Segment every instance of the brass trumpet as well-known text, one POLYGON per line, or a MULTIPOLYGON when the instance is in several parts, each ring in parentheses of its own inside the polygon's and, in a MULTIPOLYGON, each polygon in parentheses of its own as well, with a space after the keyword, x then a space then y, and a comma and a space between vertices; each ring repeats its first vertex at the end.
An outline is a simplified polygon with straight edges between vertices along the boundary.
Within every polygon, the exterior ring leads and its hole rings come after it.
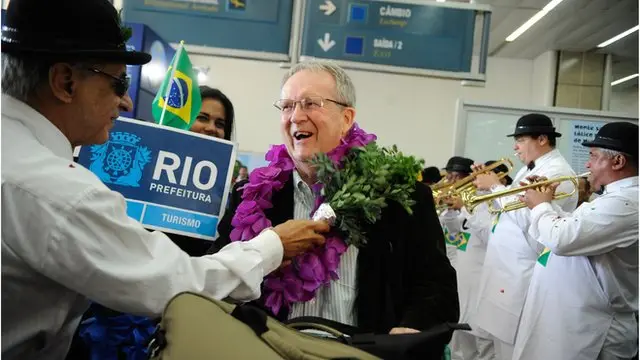
POLYGON ((436 188, 434 186, 433 191, 434 199, 436 199, 436 204, 446 197, 453 196, 461 196, 462 193, 469 192, 470 195, 475 192, 475 187, 473 183, 477 176, 481 174, 487 173, 504 164, 508 169, 508 171, 498 174, 499 179, 505 177, 513 169, 513 164, 509 158, 503 158, 488 166, 484 167, 481 171, 473 172, 467 176, 453 183, 448 183, 436 188))
POLYGON ((560 192, 555 194, 553 200, 563 199, 574 195, 579 188, 578 179, 589 176, 591 172, 587 172, 582 174, 574 176, 562 176, 542 181, 534 182, 530 184, 501 191, 485 195, 476 196, 469 192, 462 192, 461 197, 467 211, 472 213, 477 206, 482 203, 489 202, 489 213, 495 214, 517 210, 526 207, 525 203, 519 200, 510 202, 506 204, 502 207, 497 209, 492 206, 492 202, 499 198, 515 195, 530 189, 545 187, 555 183, 570 181, 574 184, 574 190, 568 193, 560 192))

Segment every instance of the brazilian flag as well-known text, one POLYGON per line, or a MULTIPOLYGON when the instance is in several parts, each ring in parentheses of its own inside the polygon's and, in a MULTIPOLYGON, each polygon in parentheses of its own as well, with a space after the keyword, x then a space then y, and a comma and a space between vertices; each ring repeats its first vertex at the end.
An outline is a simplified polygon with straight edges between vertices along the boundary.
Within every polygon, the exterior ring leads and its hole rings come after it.
POLYGON ((152 113, 155 120, 158 124, 181 129, 189 129, 200 111, 201 105, 201 98, 199 88, 197 81, 197 75, 194 70, 182 41, 167 71, 167 73, 156 95, 152 104, 152 113))

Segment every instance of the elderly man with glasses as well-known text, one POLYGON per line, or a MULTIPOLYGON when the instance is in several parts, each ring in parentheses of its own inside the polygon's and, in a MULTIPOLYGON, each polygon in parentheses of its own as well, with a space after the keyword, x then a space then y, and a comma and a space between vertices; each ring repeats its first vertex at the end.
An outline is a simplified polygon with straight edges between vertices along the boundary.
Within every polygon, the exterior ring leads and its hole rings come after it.
POLYGON ((104 143, 120 110, 128 110, 132 105, 127 93, 126 64, 145 64, 152 58, 148 54, 126 51, 127 32, 121 28, 117 12, 107 0, 14 0, 9 4, 2 32, 2 252, 2 359, 63 359, 67 353, 73 334, 90 299, 116 310, 143 315, 159 316, 170 298, 183 291, 192 291, 220 299, 228 296, 248 300, 259 297, 262 278, 277 268, 281 262, 325 241, 321 234, 330 228, 324 222, 292 221, 263 232, 252 240, 231 245, 216 255, 192 258, 182 251, 163 233, 146 231, 142 225, 127 216, 124 198, 106 187, 91 171, 72 161, 72 146, 104 143))
MULTIPOLYGON (((458 318, 458 304, 455 273, 444 253, 438 248, 444 241, 431 192, 427 186, 416 181, 413 197, 416 202, 411 216, 398 204, 391 202, 383 211, 381 219, 369 229, 367 246, 357 248, 350 245, 341 257, 338 272, 339 278, 319 290, 312 300, 295 302, 289 307, 283 307, 275 316, 282 320, 305 316, 314 316, 357 327, 362 331, 395 334, 418 332, 446 322, 456 322, 458 318)), ((316 170, 307 161, 319 153, 328 153, 339 145, 355 124, 355 87, 345 71, 332 63, 320 62, 302 62, 290 69, 283 80, 280 99, 273 104, 280 110, 280 131, 288 153, 296 166, 282 188, 272 195, 273 207, 265 212, 273 225, 291 219, 308 219, 313 209, 315 197, 312 188, 316 180, 316 170)), ((239 204, 235 202, 219 225, 220 238, 216 241, 222 244, 227 243, 235 225, 232 219, 239 204)))

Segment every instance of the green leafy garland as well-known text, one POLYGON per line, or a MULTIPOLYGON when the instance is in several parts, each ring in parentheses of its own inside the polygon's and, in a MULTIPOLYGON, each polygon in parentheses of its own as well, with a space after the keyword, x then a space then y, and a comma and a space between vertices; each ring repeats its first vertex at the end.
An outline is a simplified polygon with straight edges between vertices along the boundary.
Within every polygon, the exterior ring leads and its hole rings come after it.
POLYGON ((414 191, 417 177, 423 167, 424 160, 402 154, 395 145, 391 149, 378 146, 375 142, 362 147, 352 148, 347 156, 342 168, 337 168, 333 161, 325 154, 319 154, 311 160, 311 164, 315 166, 317 171, 318 182, 324 185, 320 194, 336 213, 336 226, 346 234, 345 238, 348 244, 361 247, 367 244, 367 238, 364 229, 365 224, 373 224, 381 218, 382 210, 387 206, 389 201, 394 201, 401 205, 411 215, 414 202, 411 197, 414 191))

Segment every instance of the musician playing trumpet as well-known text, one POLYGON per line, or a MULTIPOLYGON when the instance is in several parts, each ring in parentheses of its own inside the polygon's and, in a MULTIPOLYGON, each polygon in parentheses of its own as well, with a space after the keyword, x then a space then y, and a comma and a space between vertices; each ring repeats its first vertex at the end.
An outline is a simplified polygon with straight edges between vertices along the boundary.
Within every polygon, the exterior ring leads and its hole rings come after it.
MULTIPOLYGON (((450 209, 460 211, 457 221, 459 228, 453 227, 455 223, 449 224, 449 230, 455 230, 457 234, 456 239, 458 243, 457 250, 457 280, 460 309, 460 323, 468 323, 471 327, 472 331, 455 331, 450 342, 451 360, 484 360, 493 359, 495 355, 493 343, 490 335, 475 327, 475 311, 478 298, 478 287, 486 254, 487 244, 493 216, 489 213, 487 203, 479 204, 471 214, 466 208, 461 196, 456 195, 448 197, 444 200, 450 209)), ((502 184, 506 186, 511 185, 512 181, 508 174, 510 169, 503 161, 488 161, 484 164, 486 168, 500 175, 502 184)), ((468 190, 474 192, 475 188, 468 190)), ((510 162, 506 163, 512 166, 510 162)))
MULTIPOLYGON (((531 223, 529 208, 523 207, 517 210, 500 213, 495 219, 489 237, 486 256, 479 286, 479 298, 475 321, 477 327, 489 333, 493 341, 497 360, 511 360, 517 330, 520 323, 520 315, 523 308, 534 265, 543 248, 528 232, 531 223)), ((513 134, 507 135, 515 139, 514 149, 518 157, 526 165, 515 175, 514 182, 517 186, 529 176, 535 175, 553 178, 560 176, 575 176, 574 171, 556 148, 556 138, 561 136, 554 128, 550 118, 541 114, 528 114, 518 120, 513 134)), ((490 172, 476 176, 474 183, 477 189, 498 193, 508 188, 500 183, 497 174, 490 172)), ((577 205, 577 191, 572 195, 556 202, 564 211, 572 211, 577 205)), ((496 199, 491 205, 499 208, 518 200, 517 194, 496 199)), ((563 182, 557 190, 569 193, 573 184, 569 182, 563 182)))
MULTIPOLYGON (((585 202, 572 213, 565 212, 552 202, 557 183, 542 189, 529 189, 521 198, 531 210, 531 225, 527 231, 547 248, 534 270, 515 345, 514 360, 561 359, 605 360, 610 359, 629 359, 638 353, 637 321, 634 315, 638 310, 638 125, 626 122, 604 124, 593 141, 582 143, 591 149, 586 166, 591 172, 589 179, 594 190, 604 189, 603 194, 591 202, 585 202)), ((531 181, 544 181, 539 177, 530 177, 531 181)))
MULTIPOLYGON (((436 196, 434 198, 436 205, 442 209, 439 215, 439 219, 445 235, 446 253, 452 266, 455 268, 457 263, 456 259, 457 251, 457 244, 455 240, 460 227, 459 218, 459 211, 454 209, 447 209, 445 201, 448 195, 436 196)), ((458 156, 454 156, 449 159, 444 169, 446 171, 445 184, 452 185, 457 181, 466 177, 471 173, 471 167, 474 163, 472 159, 458 156)), ((451 186, 447 186, 441 190, 446 193, 450 190, 451 186)))

